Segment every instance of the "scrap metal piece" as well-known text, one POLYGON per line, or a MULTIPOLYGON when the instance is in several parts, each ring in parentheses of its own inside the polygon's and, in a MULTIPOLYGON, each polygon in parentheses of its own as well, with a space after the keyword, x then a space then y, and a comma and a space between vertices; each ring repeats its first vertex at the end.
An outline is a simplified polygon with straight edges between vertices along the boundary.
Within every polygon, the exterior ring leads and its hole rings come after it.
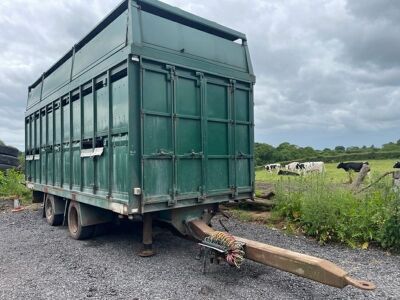
POLYGON ((217 244, 209 242, 205 239, 198 245, 202 248, 201 249, 199 256, 199 260, 203 255, 203 274, 207 273, 206 272, 207 259, 210 258, 210 263, 214 262, 219 263, 219 257, 224 257, 228 254, 228 250, 227 248, 217 244))
MULTIPOLYGON (((357 288, 365 290, 371 290, 375 289, 375 285, 370 282, 355 279, 349 276, 347 272, 331 262, 326 260, 295 252, 285 249, 254 241, 238 237, 235 237, 237 241, 244 243, 245 257, 256 262, 282 270, 306 278, 328 285, 339 288, 343 288, 349 284, 357 288)), ((196 236, 203 239, 216 231, 200 220, 189 221, 189 225, 196 236)))

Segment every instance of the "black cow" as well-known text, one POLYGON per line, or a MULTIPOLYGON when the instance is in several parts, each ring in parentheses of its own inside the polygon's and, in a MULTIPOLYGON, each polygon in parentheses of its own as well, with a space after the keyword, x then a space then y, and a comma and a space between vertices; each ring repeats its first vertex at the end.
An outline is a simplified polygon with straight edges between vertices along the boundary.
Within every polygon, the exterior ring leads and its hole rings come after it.
POLYGON ((369 164, 368 162, 344 162, 346 163, 340 162, 337 167, 338 169, 342 168, 343 169, 347 172, 351 170, 356 172, 360 172, 361 169, 364 164, 370 165, 369 164))
POLYGON ((400 161, 397 161, 393 167, 394 168, 400 168, 400 161))
POLYGON ((294 176, 300 176, 300 174, 298 174, 298 173, 286 170, 279 170, 277 174, 279 175, 294 176))

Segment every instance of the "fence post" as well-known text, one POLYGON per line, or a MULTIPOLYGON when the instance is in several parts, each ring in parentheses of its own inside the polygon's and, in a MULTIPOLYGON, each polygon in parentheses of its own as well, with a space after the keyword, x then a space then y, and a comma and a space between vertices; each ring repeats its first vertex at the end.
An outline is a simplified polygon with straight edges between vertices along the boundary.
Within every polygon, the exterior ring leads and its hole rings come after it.
POLYGON ((360 171, 356 180, 353 184, 353 190, 354 190, 358 189, 364 180, 370 170, 370 169, 369 165, 365 164, 364 163, 360 171))

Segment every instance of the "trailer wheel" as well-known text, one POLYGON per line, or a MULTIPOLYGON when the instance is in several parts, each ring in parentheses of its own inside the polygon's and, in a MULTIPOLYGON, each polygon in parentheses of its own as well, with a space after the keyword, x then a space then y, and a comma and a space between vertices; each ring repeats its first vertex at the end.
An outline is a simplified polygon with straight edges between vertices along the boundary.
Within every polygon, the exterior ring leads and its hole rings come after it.
POLYGON ((55 214, 55 203, 54 196, 52 195, 47 195, 45 201, 44 210, 47 223, 52 226, 60 226, 63 222, 63 215, 61 214, 55 214))
POLYGON ((71 202, 68 209, 68 227, 70 235, 73 239, 80 240, 88 239, 89 238, 93 235, 95 227, 94 225, 90 226, 82 226, 81 224, 80 209, 80 204, 77 202, 71 202))

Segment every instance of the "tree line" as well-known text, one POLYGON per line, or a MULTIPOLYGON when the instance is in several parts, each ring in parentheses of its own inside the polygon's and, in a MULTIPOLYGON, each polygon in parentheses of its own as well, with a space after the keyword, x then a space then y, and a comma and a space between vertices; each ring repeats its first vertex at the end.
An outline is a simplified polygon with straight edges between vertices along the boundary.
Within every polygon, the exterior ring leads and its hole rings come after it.
POLYGON ((339 145, 332 149, 328 148, 321 150, 314 149, 311 147, 302 147, 285 142, 276 147, 265 143, 255 143, 255 162, 257 166, 263 165, 268 163, 298 161, 313 161, 317 160, 327 162, 336 162, 350 160, 386 159, 400 159, 400 139, 395 142, 390 142, 385 144, 380 147, 373 146, 375 145, 358 147, 357 146, 345 147, 339 145))

